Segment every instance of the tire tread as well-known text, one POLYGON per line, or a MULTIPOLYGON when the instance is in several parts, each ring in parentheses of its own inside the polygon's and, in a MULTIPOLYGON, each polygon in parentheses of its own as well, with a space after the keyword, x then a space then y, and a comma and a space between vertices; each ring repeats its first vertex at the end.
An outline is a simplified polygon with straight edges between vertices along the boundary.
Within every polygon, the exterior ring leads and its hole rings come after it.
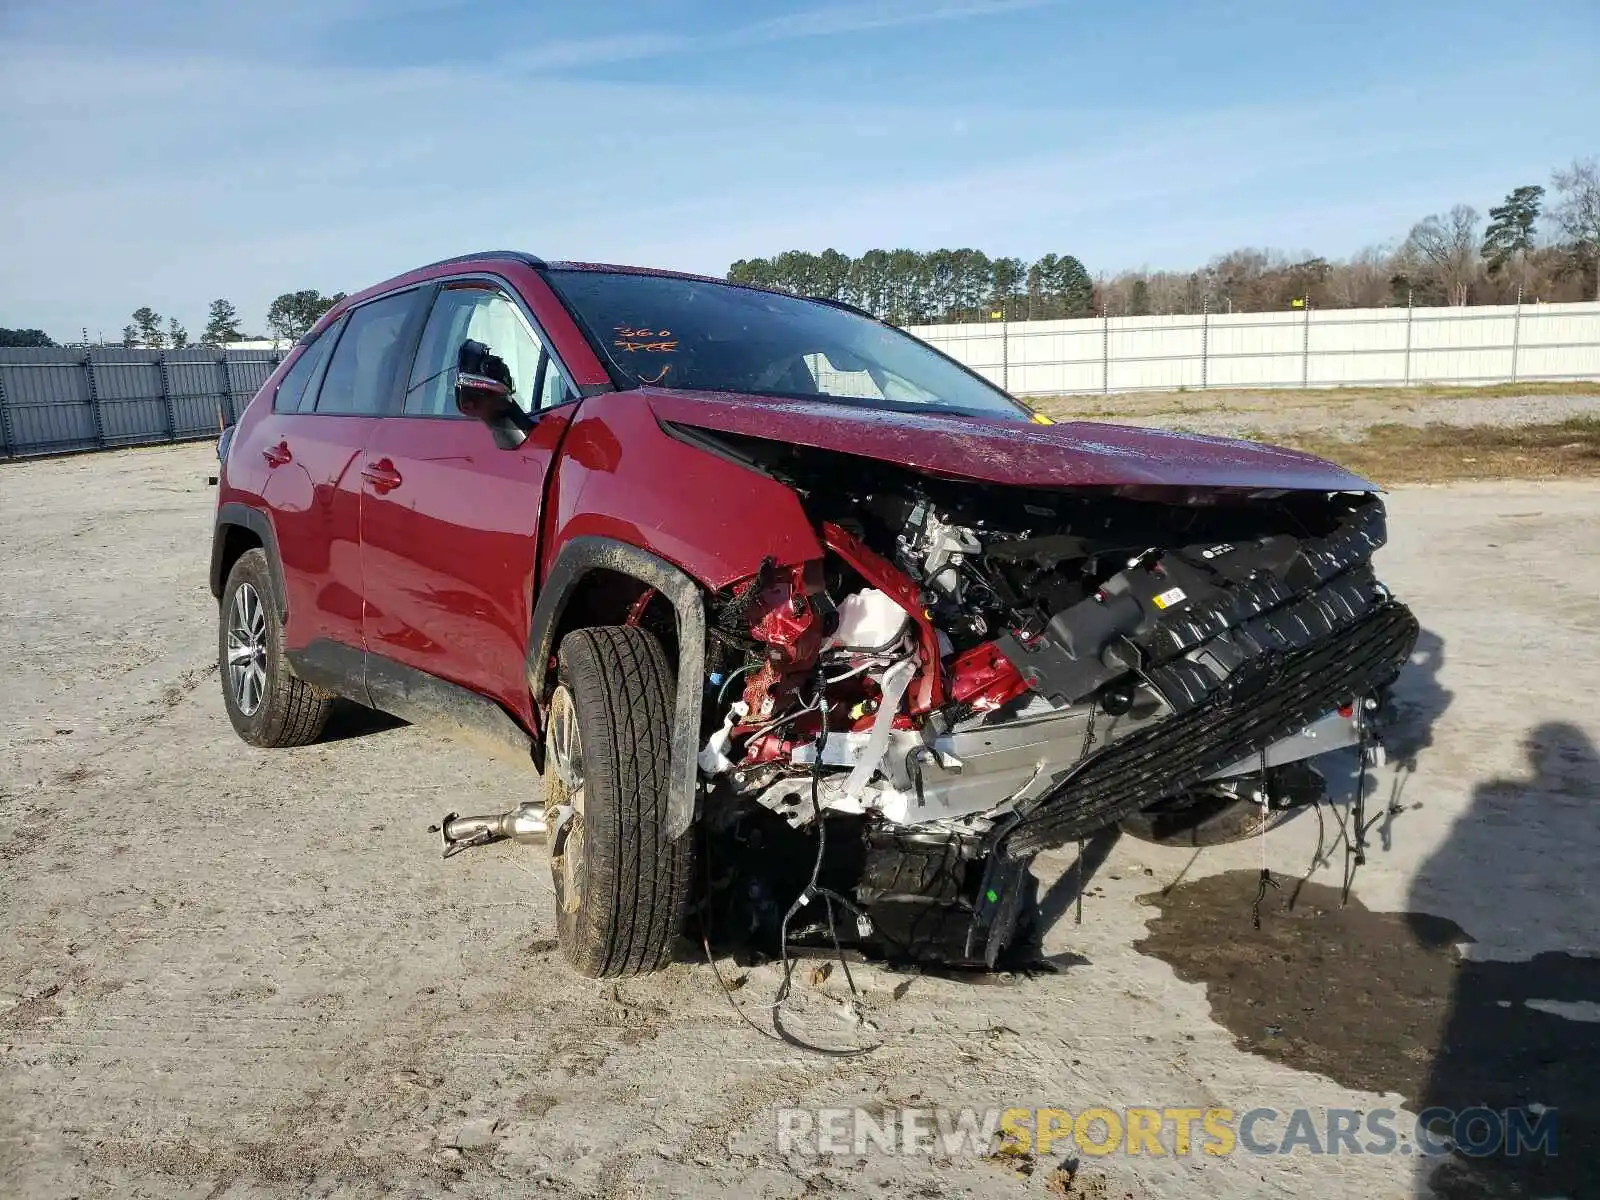
POLYGON ((632 975, 658 970, 670 961, 686 902, 692 871, 692 834, 668 839, 674 676, 658 640, 645 630, 622 625, 577 629, 564 638, 560 650, 561 678, 572 688, 582 726, 585 767, 585 887, 572 946, 563 946, 575 968, 590 976, 632 975))

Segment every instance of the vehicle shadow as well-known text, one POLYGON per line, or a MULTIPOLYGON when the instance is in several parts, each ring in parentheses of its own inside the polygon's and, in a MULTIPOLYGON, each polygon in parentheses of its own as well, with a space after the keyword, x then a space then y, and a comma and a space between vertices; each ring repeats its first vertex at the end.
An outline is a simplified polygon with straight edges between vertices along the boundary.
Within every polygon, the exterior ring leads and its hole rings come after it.
POLYGON ((404 726, 408 723, 391 715, 339 697, 333 703, 319 743, 334 743, 345 740, 363 737, 404 726))
POLYGON ((1081 852, 1038 899, 1031 916, 1031 933, 1036 942, 1041 943, 1045 935, 1071 912, 1075 912, 1087 888, 1106 861, 1120 837, 1120 831, 1113 826, 1096 833, 1084 842, 1081 852))

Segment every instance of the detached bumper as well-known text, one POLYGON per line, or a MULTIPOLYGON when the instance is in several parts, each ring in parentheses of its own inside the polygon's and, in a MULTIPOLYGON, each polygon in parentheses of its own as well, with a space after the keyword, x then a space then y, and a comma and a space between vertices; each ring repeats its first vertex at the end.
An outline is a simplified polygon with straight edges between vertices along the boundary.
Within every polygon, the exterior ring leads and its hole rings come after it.
POLYGON ((1015 860, 1084 836, 1162 798, 1195 786, 1302 730, 1343 703, 1357 701, 1391 682, 1408 658, 1418 635, 1418 623, 1403 603, 1377 598, 1353 611, 1343 602, 1351 594, 1336 584, 1279 613, 1251 621, 1225 635, 1230 655, 1238 654, 1237 666, 1216 679, 1182 711, 1122 738, 1083 759, 1068 778, 1029 808, 1002 838, 1002 853, 1015 860), (1316 601, 1325 597, 1339 602, 1316 606, 1327 623, 1302 619, 1316 601))

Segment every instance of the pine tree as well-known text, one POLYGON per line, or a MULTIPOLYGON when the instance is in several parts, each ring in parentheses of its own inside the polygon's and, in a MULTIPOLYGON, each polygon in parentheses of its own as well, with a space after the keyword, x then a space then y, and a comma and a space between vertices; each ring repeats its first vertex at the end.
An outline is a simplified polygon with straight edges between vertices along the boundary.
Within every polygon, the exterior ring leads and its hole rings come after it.
POLYGON ((1503 204, 1489 208, 1489 223, 1480 249, 1491 273, 1499 274, 1512 261, 1525 268, 1527 254, 1533 248, 1535 228, 1541 212, 1544 188, 1535 184, 1513 189, 1503 204))
POLYGON ((235 306, 228 300, 220 298, 211 302, 207 324, 201 338, 202 342, 209 345, 222 345, 241 340, 242 336, 239 326, 239 318, 235 306))

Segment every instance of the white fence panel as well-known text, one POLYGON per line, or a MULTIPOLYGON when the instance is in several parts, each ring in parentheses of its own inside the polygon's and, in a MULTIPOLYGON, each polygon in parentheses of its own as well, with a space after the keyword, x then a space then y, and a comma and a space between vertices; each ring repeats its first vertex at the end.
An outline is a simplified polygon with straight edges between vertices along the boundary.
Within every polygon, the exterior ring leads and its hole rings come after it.
POLYGON ((1600 302, 1570 304, 1368 309, 1232 314, 1221 313, 912 327, 907 330, 1017 394, 1045 394, 1214 388, 1320 387, 1425 383, 1474 383, 1600 378, 1600 302))

